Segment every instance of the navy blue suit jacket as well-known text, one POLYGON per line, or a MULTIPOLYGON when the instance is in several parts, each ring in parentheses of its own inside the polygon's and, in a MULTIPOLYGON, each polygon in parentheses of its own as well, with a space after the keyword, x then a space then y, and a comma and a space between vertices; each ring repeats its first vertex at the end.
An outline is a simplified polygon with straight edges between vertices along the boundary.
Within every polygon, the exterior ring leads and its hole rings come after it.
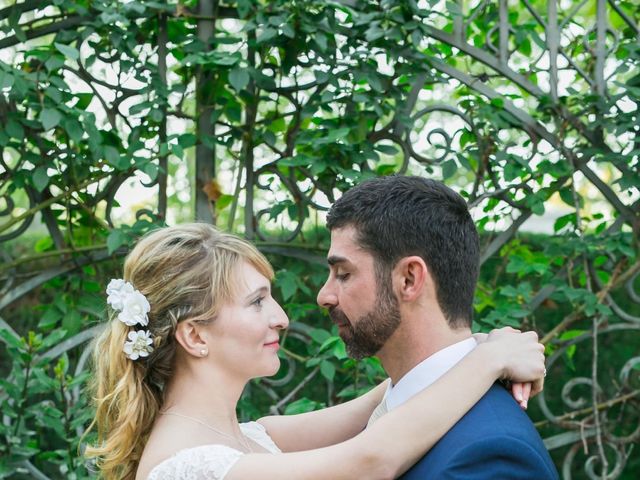
POLYGON ((475 406, 416 464, 400 478, 404 480, 432 479, 497 480, 517 479, 528 480, 558 480, 558 473, 538 433, 530 420, 513 398, 502 386, 495 384, 475 406))

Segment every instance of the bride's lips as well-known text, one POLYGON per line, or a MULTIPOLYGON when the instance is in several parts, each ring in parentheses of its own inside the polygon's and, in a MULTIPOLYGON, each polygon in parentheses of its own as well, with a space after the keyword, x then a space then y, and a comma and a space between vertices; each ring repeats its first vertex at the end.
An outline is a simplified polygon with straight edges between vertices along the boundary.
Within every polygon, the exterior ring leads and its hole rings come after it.
POLYGON ((278 350, 279 348, 279 340, 275 340, 275 341, 263 344, 267 348, 272 348, 278 350))

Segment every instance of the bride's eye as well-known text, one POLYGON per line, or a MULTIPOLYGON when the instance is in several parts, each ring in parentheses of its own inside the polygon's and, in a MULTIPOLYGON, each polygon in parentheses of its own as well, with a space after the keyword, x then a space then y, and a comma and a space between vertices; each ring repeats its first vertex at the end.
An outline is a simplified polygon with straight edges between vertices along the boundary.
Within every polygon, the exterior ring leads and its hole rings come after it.
POLYGON ((262 297, 259 297, 250 304, 253 305, 259 308, 262 307, 262 303, 265 297, 264 296, 260 296, 262 297))

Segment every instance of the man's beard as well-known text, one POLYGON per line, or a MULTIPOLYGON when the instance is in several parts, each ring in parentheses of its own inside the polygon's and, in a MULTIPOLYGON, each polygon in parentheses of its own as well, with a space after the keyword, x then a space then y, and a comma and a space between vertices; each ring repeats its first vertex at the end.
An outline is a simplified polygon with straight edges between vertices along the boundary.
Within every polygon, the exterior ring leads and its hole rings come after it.
POLYGON ((330 308, 329 314, 334 323, 342 325, 341 336, 346 345, 346 350, 350 357, 358 360, 376 354, 395 331, 401 322, 398 301, 390 287, 383 282, 378 281, 378 299, 372 311, 368 312, 353 322, 337 307, 330 308))

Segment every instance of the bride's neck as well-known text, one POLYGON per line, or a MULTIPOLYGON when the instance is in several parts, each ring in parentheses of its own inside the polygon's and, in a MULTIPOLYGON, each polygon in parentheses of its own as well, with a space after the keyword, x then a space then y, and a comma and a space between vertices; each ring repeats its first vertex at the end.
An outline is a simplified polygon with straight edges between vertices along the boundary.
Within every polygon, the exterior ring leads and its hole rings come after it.
POLYGON ((171 411, 192 417, 221 426, 238 424, 236 412, 237 403, 247 382, 236 378, 230 378, 222 373, 209 371, 205 372, 189 369, 176 369, 175 375, 167 385, 165 391, 165 398, 161 411, 171 411))

